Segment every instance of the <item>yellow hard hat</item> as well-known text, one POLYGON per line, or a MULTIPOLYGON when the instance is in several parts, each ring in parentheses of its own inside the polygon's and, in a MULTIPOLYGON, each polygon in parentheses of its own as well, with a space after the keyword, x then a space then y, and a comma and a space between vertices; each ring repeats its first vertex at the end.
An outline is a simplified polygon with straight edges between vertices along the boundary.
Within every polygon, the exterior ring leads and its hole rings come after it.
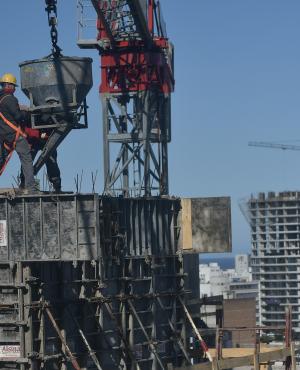
POLYGON ((12 74, 11 73, 7 73, 3 75, 0 79, 0 83, 9 83, 14 85, 17 86, 17 81, 16 77, 12 74))

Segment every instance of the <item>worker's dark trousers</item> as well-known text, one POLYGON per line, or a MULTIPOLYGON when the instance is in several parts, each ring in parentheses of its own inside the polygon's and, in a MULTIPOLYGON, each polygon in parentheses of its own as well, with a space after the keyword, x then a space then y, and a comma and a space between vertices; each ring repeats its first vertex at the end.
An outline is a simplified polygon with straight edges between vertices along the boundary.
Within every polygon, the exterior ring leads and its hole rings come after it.
MULTIPOLYGON (((57 151, 55 150, 47 160, 45 164, 46 166, 48 179, 53 186, 56 191, 60 191, 61 187, 61 181, 60 172, 57 161, 57 151)), ((31 155, 33 161, 40 149, 41 151, 43 147, 38 147, 36 148, 32 148, 31 151, 31 155)), ((20 188, 24 187, 24 175, 22 170, 21 168, 20 179, 20 188)))
POLYGON ((33 163, 29 144, 25 138, 21 136, 18 140, 17 140, 15 149, 20 159, 22 170, 22 171, 24 175, 25 188, 29 189, 30 190, 34 190, 35 186, 34 176, 33 163))
MULTIPOLYGON (((48 178, 55 190, 59 190, 60 192, 61 185, 61 181, 60 172, 57 161, 57 151, 55 150, 47 160, 45 164, 46 166, 48 178)), ((33 154, 34 159, 38 151, 35 152, 31 154, 33 154)))

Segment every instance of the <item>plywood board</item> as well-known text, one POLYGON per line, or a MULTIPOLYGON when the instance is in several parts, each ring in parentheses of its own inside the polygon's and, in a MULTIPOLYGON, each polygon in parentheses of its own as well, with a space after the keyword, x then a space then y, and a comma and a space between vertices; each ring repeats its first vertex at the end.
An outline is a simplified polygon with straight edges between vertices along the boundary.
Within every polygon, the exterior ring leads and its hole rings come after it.
POLYGON ((231 252, 232 248, 231 235, 231 205, 229 197, 213 197, 209 198, 187 198, 181 199, 181 204, 182 208, 180 222, 181 220, 181 246, 183 251, 197 253, 210 253, 231 252))

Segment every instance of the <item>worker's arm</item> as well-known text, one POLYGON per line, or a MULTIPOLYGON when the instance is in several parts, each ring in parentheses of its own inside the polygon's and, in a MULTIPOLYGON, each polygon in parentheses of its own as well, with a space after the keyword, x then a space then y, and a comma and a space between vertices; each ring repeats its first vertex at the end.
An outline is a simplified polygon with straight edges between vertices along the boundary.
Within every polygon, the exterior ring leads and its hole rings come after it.
POLYGON ((6 108, 11 116, 17 124, 21 124, 24 123, 29 120, 30 116, 29 112, 23 111, 20 110, 19 104, 17 98, 12 95, 6 98, 6 108))

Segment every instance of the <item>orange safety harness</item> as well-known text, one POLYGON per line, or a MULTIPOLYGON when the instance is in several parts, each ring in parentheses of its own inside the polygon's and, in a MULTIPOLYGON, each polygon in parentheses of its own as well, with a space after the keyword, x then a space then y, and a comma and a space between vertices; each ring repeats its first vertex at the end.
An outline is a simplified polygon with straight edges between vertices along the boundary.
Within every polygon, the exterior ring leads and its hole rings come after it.
MULTIPOLYGON (((8 153, 2 166, 0 169, 0 176, 1 176, 5 169, 11 157, 16 146, 17 140, 18 140, 20 136, 26 138, 27 136, 22 130, 19 126, 17 126, 11 122, 0 112, 0 117, 5 124, 6 124, 16 132, 16 134, 14 142, 10 145, 6 143, 3 140, 3 146, 8 152, 8 153)), ((0 104, 4 99, 4 98, 8 96, 9 95, 4 95, 0 100, 0 104)))

